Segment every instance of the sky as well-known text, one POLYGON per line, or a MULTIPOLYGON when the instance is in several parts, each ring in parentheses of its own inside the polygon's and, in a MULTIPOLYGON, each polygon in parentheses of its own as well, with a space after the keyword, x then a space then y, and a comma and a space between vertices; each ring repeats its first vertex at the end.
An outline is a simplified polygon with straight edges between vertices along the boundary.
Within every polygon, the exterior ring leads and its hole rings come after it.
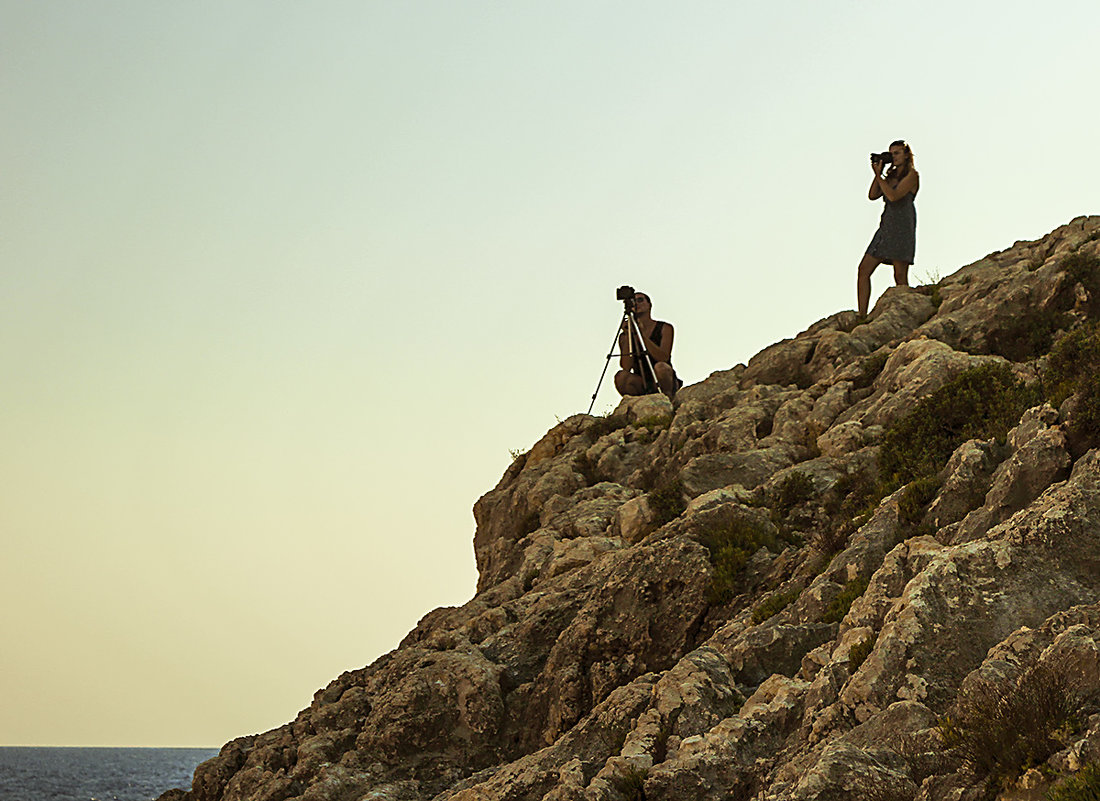
MULTIPOLYGON (((622 313, 614 290, 627 283, 653 296, 653 315, 677 326, 673 364, 691 384, 854 304, 855 267, 876 226, 882 204, 867 201, 868 154, 906 138, 921 174, 914 283, 929 283, 977 259, 1099 210, 1095 46, 1100 4, 1081 2, 978 2, 487 0, 0 1, 0 739, 0 745, 212 746, 289 722, 328 681, 389 651, 433 607, 464 604, 475 592, 472 504, 552 425, 589 407, 622 313)), ((618 401, 608 376, 593 410, 605 414, 618 401)), ((875 298, 892 281, 885 267, 874 276, 875 298)))

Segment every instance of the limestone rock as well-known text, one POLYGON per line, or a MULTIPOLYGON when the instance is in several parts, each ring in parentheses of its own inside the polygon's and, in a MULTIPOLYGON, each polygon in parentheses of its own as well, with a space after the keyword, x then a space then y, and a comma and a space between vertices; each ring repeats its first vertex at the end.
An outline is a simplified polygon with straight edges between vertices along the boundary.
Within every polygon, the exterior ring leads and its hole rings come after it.
MULTIPOLYGON (((430 611, 392 652, 329 683, 290 724, 233 741, 197 769, 190 793, 170 792, 163 801, 444 801, 595 801, 713 799, 800 801, 855 798, 978 801, 985 786, 941 738, 940 716, 959 713, 976 687, 1011 695, 1018 682, 1043 670, 1091 698, 1100 690, 1100 449, 1074 426, 1082 398, 1027 409, 1006 436, 961 442, 939 470, 934 498, 879 483, 884 429, 963 370, 995 361, 1040 388, 1046 351, 1059 329, 1100 319, 1100 217, 1087 217, 964 267, 932 287, 889 289, 866 320, 844 310, 677 394, 674 404, 661 395, 625 399, 606 417, 575 415, 553 427, 474 506, 478 588, 467 604, 430 611)), ((1067 776, 1100 758, 1100 713, 1065 724, 1057 750, 1009 776, 1002 801, 1044 793, 1054 776, 1067 776)))
POLYGON ((958 447, 949 460, 945 469, 946 479, 928 512, 936 528, 942 528, 961 520, 970 512, 982 504, 989 489, 994 470, 999 462, 999 450, 993 442, 969 440, 958 447))

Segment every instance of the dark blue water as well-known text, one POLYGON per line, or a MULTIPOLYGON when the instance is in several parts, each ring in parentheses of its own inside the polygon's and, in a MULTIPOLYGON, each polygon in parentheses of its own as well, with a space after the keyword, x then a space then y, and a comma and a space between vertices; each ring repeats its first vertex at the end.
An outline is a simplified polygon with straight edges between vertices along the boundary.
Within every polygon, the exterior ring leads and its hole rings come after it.
POLYGON ((219 753, 216 749, 112 748, 26 748, 0 747, 0 801, 148 801, 173 788, 189 789, 195 766, 219 753))

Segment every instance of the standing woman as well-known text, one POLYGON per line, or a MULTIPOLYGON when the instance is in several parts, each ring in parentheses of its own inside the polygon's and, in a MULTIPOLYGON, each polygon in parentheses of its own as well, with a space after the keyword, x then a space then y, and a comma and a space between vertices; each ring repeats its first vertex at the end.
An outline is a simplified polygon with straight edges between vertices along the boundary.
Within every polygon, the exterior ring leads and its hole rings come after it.
POLYGON ((857 286, 858 311, 862 317, 867 314, 871 290, 871 275, 878 265, 887 262, 893 264, 895 283, 900 286, 908 286, 908 268, 914 261, 916 220, 915 197, 919 189, 919 175, 913 164, 913 155, 909 145, 901 139, 890 144, 889 153, 892 163, 886 175, 881 174, 886 163, 876 155, 872 155, 872 168, 874 175, 867 197, 873 201, 883 197, 885 204, 879 227, 858 267, 857 286))

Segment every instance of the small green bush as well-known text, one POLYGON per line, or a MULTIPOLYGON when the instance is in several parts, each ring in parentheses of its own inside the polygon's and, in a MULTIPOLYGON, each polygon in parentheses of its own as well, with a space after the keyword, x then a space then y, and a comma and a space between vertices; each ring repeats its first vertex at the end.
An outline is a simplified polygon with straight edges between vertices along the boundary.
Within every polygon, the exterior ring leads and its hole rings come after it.
POLYGON ((1050 353, 1042 376, 1045 393, 1052 404, 1058 406, 1073 394, 1079 396, 1077 405, 1072 414, 1071 427, 1076 433, 1093 437, 1100 429, 1100 324, 1095 323, 1072 330, 1060 339, 1050 353))
POLYGON ((826 566, 834 555, 844 550, 852 533, 858 529, 855 520, 850 520, 817 528, 813 531, 809 540, 810 547, 818 553, 824 556, 826 560, 822 567, 826 566))
POLYGON ((604 416, 595 417, 594 423, 586 430, 585 434, 594 442, 598 440, 603 436, 626 427, 629 423, 627 416, 623 415, 608 414, 604 416))
POLYGON ((990 333, 988 339, 989 350, 1015 362, 1023 362, 1040 356, 1050 350, 1055 334, 1072 323, 1072 318, 1062 310, 1050 307, 1029 309, 1024 313, 1010 317, 998 328, 990 333))
POLYGON ((849 670, 850 674, 854 674, 870 654, 875 646, 877 640, 877 636, 872 634, 866 637, 850 649, 849 654, 849 670))
POLYGON ((612 786, 627 801, 645 801, 644 783, 648 775, 648 769, 639 769, 629 764, 621 772, 614 775, 611 780, 612 786))
POLYGON ((807 473, 795 470, 789 473, 772 492, 769 501, 769 505, 778 517, 784 517, 797 505, 814 497, 815 492, 812 478, 807 473))
POLYGON ((943 297, 939 286, 933 286, 929 295, 931 303, 934 309, 938 309, 942 305, 943 297))
POLYGON ((1072 282, 1084 285, 1090 292, 1100 286, 1100 258, 1090 253, 1084 253, 1078 250, 1061 259, 1058 266, 1072 282))
POLYGON ((774 594, 754 608, 752 618, 754 624, 759 624, 779 613, 799 597, 800 591, 797 587, 784 592, 774 594))
POLYGON ((1064 782, 1055 786, 1047 795, 1047 801, 1100 801, 1100 763, 1094 763, 1086 766, 1064 782))
POLYGON ((731 522, 706 532, 701 539, 702 544, 708 549, 710 562, 714 568, 709 596, 712 603, 720 604, 728 601, 738 593, 744 568, 753 555, 762 547, 775 552, 779 549, 779 540, 770 525, 750 518, 738 518, 731 522))
POLYGON ((1100 325, 1093 324, 1078 328, 1068 333, 1059 340, 1049 355, 1043 375, 1043 382, 1047 396, 1056 407, 1077 390, 1100 370, 1100 325))
POLYGON ((582 451, 577 455, 574 463, 575 469, 583 478, 587 486, 592 486, 600 482, 601 479, 599 474, 597 462, 589 457, 586 452, 582 451))
POLYGON ((1039 393, 1016 379, 1006 364, 990 363, 966 370, 920 402, 907 414, 889 426, 883 436, 879 458, 881 480, 887 491, 940 471, 953 451, 968 439, 1003 438, 1018 421, 1023 411, 1039 401, 1039 393))
POLYGON ((899 522, 904 537, 913 536, 928 506, 935 498, 942 483, 937 474, 921 478, 909 483, 902 492, 898 502, 898 512, 899 522))
POLYGON ((1061 311, 1076 309, 1083 312, 1087 317, 1095 319, 1100 311, 1100 258, 1096 255, 1078 250, 1058 260, 1058 269, 1064 274, 1065 278, 1054 297, 1048 299, 1047 304, 1061 311), (1088 293, 1088 297, 1082 309, 1079 305, 1076 288, 1078 284, 1082 285, 1088 293))
POLYGON ((841 592, 831 603, 824 613, 822 620, 827 623, 839 622, 845 617, 854 601, 863 595, 868 586, 868 579, 857 577, 847 583, 841 592))
POLYGON ((854 389, 862 389, 870 386, 881 372, 890 354, 889 350, 881 349, 862 359, 859 363, 859 372, 853 381, 854 389))
POLYGON ((826 495, 823 505, 828 515, 848 519, 871 512, 876 508, 880 500, 887 494, 886 488, 874 470, 865 468, 841 476, 826 495))
POLYGON ((822 498, 822 507, 829 519, 824 525, 819 525, 814 528, 810 537, 811 546, 824 556, 832 556, 845 548, 852 533, 865 524, 886 492, 886 488, 878 477, 877 471, 865 468, 841 476, 822 498))
POLYGON ((918 275, 917 280, 921 283, 915 287, 916 291, 929 297, 931 303, 934 309, 938 309, 942 303, 943 299, 940 286, 941 279, 938 270, 933 269, 924 275, 918 275))
POLYGON ((954 702, 954 715, 941 719, 939 726, 941 738, 948 750, 968 764, 979 776, 989 777, 991 785, 1003 784, 1013 780, 1029 768, 1039 765, 1055 752, 1065 747, 1071 734, 1081 728, 1094 704, 1095 696, 1084 693, 1070 666, 1041 663, 1024 671, 1015 681, 1000 685, 983 682, 969 686, 954 702))
POLYGON ((687 508, 683 496, 683 486, 679 478, 664 479, 646 494, 647 501, 655 516, 655 521, 659 527, 678 517, 687 508))

